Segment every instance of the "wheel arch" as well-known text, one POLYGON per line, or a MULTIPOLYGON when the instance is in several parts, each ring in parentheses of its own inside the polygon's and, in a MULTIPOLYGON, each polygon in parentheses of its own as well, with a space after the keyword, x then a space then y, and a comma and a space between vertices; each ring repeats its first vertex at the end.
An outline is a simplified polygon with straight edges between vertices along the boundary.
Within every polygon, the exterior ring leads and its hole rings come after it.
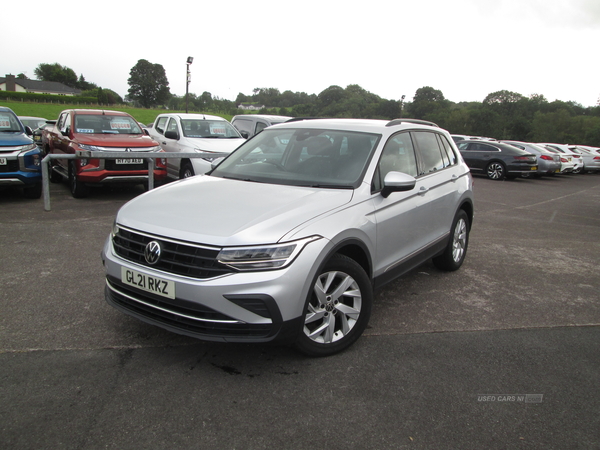
POLYGON ((474 207, 473 203, 469 200, 465 200, 460 206, 458 210, 464 210, 468 217, 469 221, 469 230, 471 229, 474 216, 474 207))
POLYGON ((369 251, 366 245, 361 240, 354 238, 349 238, 341 241, 332 247, 324 259, 322 265, 325 265, 334 255, 339 254, 346 256, 353 260, 361 266, 371 281, 373 277, 372 263, 372 259, 369 251))

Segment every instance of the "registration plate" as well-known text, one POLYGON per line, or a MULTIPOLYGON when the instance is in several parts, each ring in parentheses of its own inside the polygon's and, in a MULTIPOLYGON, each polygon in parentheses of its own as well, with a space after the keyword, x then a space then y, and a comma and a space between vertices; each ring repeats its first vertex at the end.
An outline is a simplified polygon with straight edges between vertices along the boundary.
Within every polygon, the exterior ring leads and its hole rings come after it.
POLYGON ((116 164, 139 164, 143 163, 143 159, 116 159, 116 164))
POLYGON ((121 281, 126 284, 151 293, 173 299, 175 298, 175 283, 171 281, 148 275, 122 266, 121 271, 121 281))
POLYGON ((7 159, 5 158, 0 158, 0 165, 7 165, 7 159))
POLYGON ((531 170, 536 170, 539 168, 537 166, 533 166, 532 168, 531 166, 531 170))

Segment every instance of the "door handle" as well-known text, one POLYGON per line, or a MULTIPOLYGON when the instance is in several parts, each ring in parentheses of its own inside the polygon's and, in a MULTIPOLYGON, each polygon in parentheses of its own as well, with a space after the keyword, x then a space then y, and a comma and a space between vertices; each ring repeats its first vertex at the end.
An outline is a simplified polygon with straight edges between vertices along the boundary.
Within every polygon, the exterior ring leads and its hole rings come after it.
POLYGON ((421 186, 420 190, 419 190, 418 194, 421 195, 425 194, 425 193, 430 189, 424 186, 421 186))

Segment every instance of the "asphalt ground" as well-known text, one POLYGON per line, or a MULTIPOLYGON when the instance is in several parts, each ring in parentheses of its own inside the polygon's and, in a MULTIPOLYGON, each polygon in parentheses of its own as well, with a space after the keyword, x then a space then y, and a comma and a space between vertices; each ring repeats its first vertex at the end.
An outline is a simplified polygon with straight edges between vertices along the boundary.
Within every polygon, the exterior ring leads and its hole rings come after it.
POLYGON ((51 186, 51 211, 44 211, 42 200, 24 200, 17 189, 0 192, 0 449, 593 449, 600 449, 600 175, 588 174, 497 182, 475 177, 476 211, 467 258, 461 270, 453 273, 439 272, 430 262, 376 292, 371 324, 361 339, 346 352, 327 358, 307 358, 284 346, 205 343, 173 334, 120 313, 104 303, 100 251, 119 206, 143 191, 141 187, 93 190, 89 199, 72 199, 65 184, 51 186))

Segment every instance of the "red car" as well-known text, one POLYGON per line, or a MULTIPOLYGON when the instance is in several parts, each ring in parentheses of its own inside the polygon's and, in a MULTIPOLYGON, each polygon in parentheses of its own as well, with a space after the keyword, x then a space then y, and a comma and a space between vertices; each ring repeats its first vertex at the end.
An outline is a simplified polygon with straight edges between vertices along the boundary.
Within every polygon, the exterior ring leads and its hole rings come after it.
MULTIPOLYGON (((43 131, 44 152, 54 154, 74 154, 78 151, 133 152, 162 152, 161 146, 144 132, 137 121, 127 113, 114 111, 74 109, 63 111, 54 125, 43 131)), ((110 183, 148 184, 148 164, 146 159, 91 159, 53 159, 50 172, 50 181, 59 182, 64 179, 68 180, 73 197, 82 198, 88 195, 90 186, 100 186, 110 183)), ((154 180, 159 181, 166 177, 166 160, 156 159, 154 163, 154 180)))

